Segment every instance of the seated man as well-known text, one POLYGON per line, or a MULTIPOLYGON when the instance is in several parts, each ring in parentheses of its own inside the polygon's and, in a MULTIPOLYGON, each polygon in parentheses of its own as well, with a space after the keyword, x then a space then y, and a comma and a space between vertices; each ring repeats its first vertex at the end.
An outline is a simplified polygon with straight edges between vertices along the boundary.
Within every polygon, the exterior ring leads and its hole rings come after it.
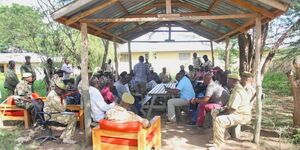
POLYGON ((17 85, 15 90, 15 94, 14 97, 16 106, 24 109, 31 110, 33 107, 32 102, 31 98, 32 99, 31 95, 32 93, 32 84, 33 80, 32 75, 31 73, 24 73, 22 77, 22 81, 20 81, 17 85))
POLYGON ((242 73, 241 78, 241 84, 245 89, 251 99, 250 98, 251 105, 252 107, 252 105, 255 101, 256 90, 255 89, 252 85, 252 81, 254 76, 253 75, 252 73, 248 72, 247 73, 246 71, 242 73))
POLYGON ((177 73, 176 78, 177 81, 179 82, 175 89, 165 88, 166 91, 171 93, 174 94, 180 94, 180 98, 175 98, 168 100, 168 120, 169 120, 168 124, 176 124, 175 107, 178 106, 188 106, 189 104, 189 100, 196 97, 195 96, 195 95, 191 81, 187 78, 183 72, 179 73, 177 73))
POLYGON ((226 106, 222 108, 218 109, 214 109, 212 112, 213 120, 214 118, 213 125, 213 130, 214 134, 213 139, 213 144, 207 144, 207 146, 213 146, 209 149, 218 149, 223 148, 225 144, 225 140, 224 138, 226 129, 232 126, 235 126, 240 124, 244 124, 248 123, 251 119, 251 110, 250 99, 245 89, 246 88, 243 88, 239 82, 240 78, 239 75, 235 74, 232 74, 228 75, 228 86, 230 87, 234 87, 231 94, 228 102, 226 106))
MULTIPOLYGON (((66 110, 66 103, 65 99, 62 98, 65 93, 67 89, 66 85, 62 82, 64 81, 59 81, 61 82, 56 83, 56 86, 54 90, 50 91, 50 92, 47 97, 45 102, 44 103, 44 107, 43 111, 46 113, 63 112, 67 111, 66 110)), ((77 142, 73 140, 72 139, 75 133, 77 118, 76 114, 65 114, 57 113, 55 114, 51 114, 51 118, 50 121, 52 121, 59 122, 59 123, 67 125, 66 129, 64 131, 61 135, 60 138, 63 139, 64 144, 65 143, 73 144, 77 142)), ((48 117, 48 115, 44 115, 45 119, 49 118, 48 117)))
POLYGON ((128 77, 127 72, 122 72, 120 75, 120 79, 114 83, 114 85, 117 91, 119 99, 120 98, 121 98, 124 93, 130 93, 129 89, 126 85, 129 81, 128 79, 129 75, 128 77))
POLYGON ((160 83, 161 82, 157 73, 155 71, 154 73, 154 68, 152 67, 151 66, 149 70, 150 70, 148 77, 148 82, 155 81, 156 83, 160 83))
MULTIPOLYGON (((205 116, 206 112, 210 112, 212 109, 219 108, 223 105, 221 100, 222 98, 226 98, 224 94, 223 96, 225 97, 221 97, 224 90, 224 88, 214 82, 212 78, 214 76, 211 74, 206 74, 203 81, 206 86, 207 84, 207 86, 204 98, 196 99, 198 98, 191 99, 191 103, 196 104, 194 103, 199 103, 198 108, 198 114, 197 125, 201 127, 203 127, 205 116)), ((192 122, 192 124, 196 124, 196 122, 192 122)), ((229 98, 229 95, 226 97, 229 98)))
POLYGON ((133 122, 137 121, 141 122, 144 128, 146 128, 150 125, 148 120, 143 118, 128 110, 132 105, 134 102, 134 97, 128 93, 124 93, 122 96, 121 100, 120 105, 116 105, 115 107, 111 109, 106 112, 106 118, 111 121, 114 122, 118 123, 133 122))
POLYGON ((94 122, 100 122, 98 121, 104 118, 104 116, 105 112, 110 109, 114 107, 115 105, 115 103, 113 102, 109 104, 106 103, 103 97, 98 89, 100 85, 99 81, 96 77, 92 77, 90 80, 89 87, 89 91, 91 107, 91 116, 94 122))
POLYGON ((171 80, 171 75, 167 72, 166 71, 166 67, 164 67, 163 66, 162 71, 159 75, 160 81, 163 83, 169 83, 171 80))

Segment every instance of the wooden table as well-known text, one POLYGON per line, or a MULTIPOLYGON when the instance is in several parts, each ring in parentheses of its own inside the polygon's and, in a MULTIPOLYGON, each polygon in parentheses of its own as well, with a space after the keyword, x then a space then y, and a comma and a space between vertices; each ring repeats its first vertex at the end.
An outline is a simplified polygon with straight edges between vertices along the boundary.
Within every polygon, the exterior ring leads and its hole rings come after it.
POLYGON ((149 91, 147 95, 150 96, 152 96, 150 103, 150 105, 142 105, 142 110, 144 109, 148 109, 147 116, 148 119, 150 119, 151 115, 153 109, 157 109, 166 110, 167 108, 167 101, 163 101, 163 104, 161 105, 155 105, 155 102, 157 98, 161 97, 165 99, 168 98, 176 98, 174 97, 179 95, 176 95, 166 92, 164 86, 169 87, 167 88, 175 89, 176 85, 176 83, 169 83, 167 84, 159 84, 154 87, 151 91, 149 91))

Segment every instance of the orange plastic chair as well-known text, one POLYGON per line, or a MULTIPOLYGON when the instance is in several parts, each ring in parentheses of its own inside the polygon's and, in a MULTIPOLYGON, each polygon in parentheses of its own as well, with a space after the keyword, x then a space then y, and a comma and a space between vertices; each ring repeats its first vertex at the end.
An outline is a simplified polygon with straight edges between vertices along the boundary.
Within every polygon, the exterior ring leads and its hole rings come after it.
POLYGON ((149 150, 153 148, 156 150, 161 148, 161 123, 160 116, 156 116, 150 121, 151 125, 149 128, 143 128, 141 122, 115 123, 108 120, 104 119, 99 122, 99 126, 95 127, 92 131, 93 137, 93 150, 149 150))

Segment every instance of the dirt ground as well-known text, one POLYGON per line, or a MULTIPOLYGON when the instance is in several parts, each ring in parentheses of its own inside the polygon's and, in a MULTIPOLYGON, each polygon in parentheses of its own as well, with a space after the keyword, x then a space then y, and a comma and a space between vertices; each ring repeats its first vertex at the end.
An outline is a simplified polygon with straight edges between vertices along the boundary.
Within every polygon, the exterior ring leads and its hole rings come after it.
MULTIPOLYGON (((181 120, 177 126, 171 126, 165 124, 166 120, 166 114, 161 112, 156 112, 162 116, 162 150, 205 150, 208 148, 204 145, 208 143, 208 141, 212 139, 212 129, 199 131, 196 127, 190 126, 186 126, 185 124, 187 120, 181 120)), ((228 139, 226 142, 226 147, 224 150, 276 150, 287 150, 298 149, 300 150, 300 146, 296 145, 291 145, 287 138, 281 138, 276 130, 277 128, 263 123, 263 128, 261 134, 261 141, 260 147, 253 143, 251 141, 253 137, 252 130, 253 132, 253 125, 242 126, 242 131, 240 139, 228 139)), ((291 117, 292 100, 290 97, 284 98, 278 98, 274 97, 277 101, 272 101, 269 103, 265 102, 264 107, 263 116, 267 118, 272 119, 272 117, 277 117, 281 121, 285 117, 291 117)), ((77 144, 58 144, 54 142, 48 142, 41 146, 37 143, 31 143, 27 144, 26 149, 43 150, 47 149, 48 150, 91 150, 93 147, 86 147, 84 143, 84 131, 77 128, 75 140, 79 143, 77 144)), ((55 135, 61 135, 61 129, 55 131, 55 135)), ((22 135, 26 135, 29 130, 24 130, 22 135)))

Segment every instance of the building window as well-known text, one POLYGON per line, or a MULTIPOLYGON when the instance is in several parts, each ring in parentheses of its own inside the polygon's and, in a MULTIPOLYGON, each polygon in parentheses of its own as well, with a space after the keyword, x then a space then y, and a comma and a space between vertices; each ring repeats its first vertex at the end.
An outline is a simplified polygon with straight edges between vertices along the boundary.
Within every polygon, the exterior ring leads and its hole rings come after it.
POLYGON ((128 62, 129 60, 129 54, 121 54, 120 59, 121 62, 128 62))
POLYGON ((0 73, 4 73, 4 65, 2 64, 0 64, 0 73))
POLYGON ((179 60, 182 61, 190 61, 190 53, 179 53, 179 60))

